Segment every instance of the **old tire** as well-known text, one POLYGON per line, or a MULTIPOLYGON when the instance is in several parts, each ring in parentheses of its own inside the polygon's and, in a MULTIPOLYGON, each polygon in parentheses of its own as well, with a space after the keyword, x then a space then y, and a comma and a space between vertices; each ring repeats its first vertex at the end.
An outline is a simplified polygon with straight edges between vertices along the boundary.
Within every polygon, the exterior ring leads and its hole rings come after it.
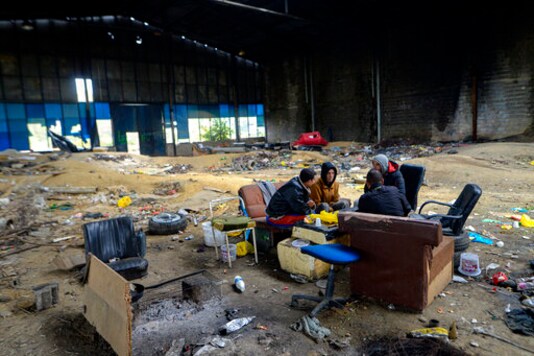
POLYGON ((455 247, 454 251, 457 252, 465 251, 468 247, 470 243, 470 239, 468 234, 465 232, 457 236, 455 236, 455 240, 454 243, 455 247))
POLYGON ((167 213, 162 213, 157 215, 150 218, 148 225, 149 234, 164 235, 174 234, 184 230, 187 226, 187 217, 179 214, 167 213))

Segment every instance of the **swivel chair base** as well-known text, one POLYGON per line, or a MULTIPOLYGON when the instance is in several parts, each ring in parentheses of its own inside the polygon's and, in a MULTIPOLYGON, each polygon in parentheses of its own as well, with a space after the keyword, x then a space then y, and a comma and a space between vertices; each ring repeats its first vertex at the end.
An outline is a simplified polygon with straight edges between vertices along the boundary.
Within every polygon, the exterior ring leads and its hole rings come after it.
POLYGON ((312 245, 301 248, 301 252, 312 256, 330 264, 325 296, 322 298, 317 296, 303 295, 297 294, 292 296, 291 307, 298 307, 298 300, 306 300, 313 301, 318 303, 310 313, 310 317, 314 317, 322 311, 333 307, 342 308, 348 299, 344 298, 333 298, 334 294, 335 278, 334 265, 344 265, 356 262, 360 259, 359 253, 355 250, 340 244, 325 244, 321 245, 312 245))

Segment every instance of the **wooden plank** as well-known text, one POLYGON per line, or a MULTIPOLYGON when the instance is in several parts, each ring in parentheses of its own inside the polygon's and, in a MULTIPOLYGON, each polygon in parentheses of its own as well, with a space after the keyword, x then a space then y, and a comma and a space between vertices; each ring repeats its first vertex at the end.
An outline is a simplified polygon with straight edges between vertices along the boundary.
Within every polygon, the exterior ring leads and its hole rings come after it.
POLYGON ((129 291, 129 282, 93 255, 90 255, 88 266, 88 280, 84 287, 84 315, 89 322, 95 327, 97 331, 110 345, 119 356, 130 356, 132 353, 132 321, 131 298, 129 291))

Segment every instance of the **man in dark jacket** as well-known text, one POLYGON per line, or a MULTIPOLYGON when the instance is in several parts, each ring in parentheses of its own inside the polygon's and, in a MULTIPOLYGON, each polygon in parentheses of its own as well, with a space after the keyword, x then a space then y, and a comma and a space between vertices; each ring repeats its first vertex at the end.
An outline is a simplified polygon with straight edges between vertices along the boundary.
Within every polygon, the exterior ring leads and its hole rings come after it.
POLYGON ((316 207, 315 203, 310 198, 310 188, 315 182, 316 172, 312 169, 305 168, 301 170, 300 174, 292 179, 277 190, 271 199, 266 209, 267 217, 267 222, 276 225, 291 225, 300 220, 303 220, 305 216, 313 213, 316 207))
POLYGON ((404 194, 401 194, 399 190, 394 186, 388 186, 384 185, 384 179, 380 171, 371 168, 367 175, 366 186, 369 190, 359 198, 359 212, 397 216, 407 216, 411 209, 411 207, 404 194))
MULTIPOLYGON (((401 194, 406 195, 406 191, 404 178, 399 169, 399 165, 395 162, 390 160, 383 154, 379 154, 373 157, 372 162, 373 168, 381 172, 383 177, 384 181, 383 185, 388 186, 396 186, 401 194)), ((367 191, 365 188, 364 190, 366 193, 367 191)))

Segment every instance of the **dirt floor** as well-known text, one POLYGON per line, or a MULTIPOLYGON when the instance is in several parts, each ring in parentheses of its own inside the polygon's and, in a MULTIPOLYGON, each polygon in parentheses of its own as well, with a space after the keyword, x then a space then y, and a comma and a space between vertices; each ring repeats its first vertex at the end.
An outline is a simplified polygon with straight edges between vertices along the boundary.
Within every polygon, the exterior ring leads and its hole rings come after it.
MULTIPOLYGON (((195 227, 191 222, 182 234, 167 236, 147 235, 148 276, 136 282, 150 285, 203 269, 225 282, 222 286, 222 298, 192 309, 180 316, 175 333, 164 342, 138 353, 160 355, 166 354, 174 340, 185 338, 186 354, 193 354, 217 334, 217 328, 227 322, 223 311, 229 308, 238 309, 237 316, 255 316, 254 322, 228 337, 227 346, 210 354, 247 355, 353 355, 362 354, 366 344, 384 337, 404 337, 407 332, 427 326, 429 320, 436 318, 445 329, 456 321, 458 338, 450 341, 451 345, 472 355, 530 355, 534 353, 534 338, 511 332, 504 321, 506 308, 521 308, 520 293, 502 288, 495 288, 487 282, 485 268, 494 263, 501 267, 486 272, 491 276, 496 270, 503 271, 512 278, 534 276, 528 261, 534 259, 534 229, 522 227, 507 230, 503 225, 512 225, 513 208, 525 208, 534 219, 534 142, 492 142, 477 144, 460 144, 391 148, 385 152, 399 161, 425 165, 426 169, 425 183, 419 193, 419 204, 427 200, 450 202, 457 197, 466 183, 477 183, 484 193, 465 226, 505 244, 501 247, 472 242, 467 251, 479 255, 483 273, 475 278, 465 277, 469 283, 452 283, 421 313, 408 312, 378 301, 356 298, 344 308, 322 312, 319 316, 321 325, 333 331, 329 341, 316 342, 302 333, 288 327, 307 312, 288 307, 293 293, 316 294, 319 290, 315 283, 299 284, 280 268, 275 248, 260 254, 259 265, 254 265, 253 254, 238 258, 232 269, 215 258, 215 249, 205 246, 201 221, 195 227), (232 286, 234 275, 241 275, 246 283, 246 293, 237 293, 232 286), (478 334, 473 331, 481 326, 497 337, 478 334)), ((110 217, 126 214, 134 217, 135 226, 146 231, 149 217, 160 211, 196 210, 198 219, 210 218, 209 202, 217 198, 235 196, 239 187, 260 180, 284 181, 297 174, 301 166, 317 167, 326 160, 334 161, 340 168, 341 195, 354 200, 362 194, 361 180, 370 165, 369 157, 377 151, 373 147, 348 142, 330 143, 324 152, 292 151, 288 152, 260 151, 187 157, 151 157, 105 152, 66 154, 53 153, 41 155, 12 152, 0 153, 0 217, 0 355, 105 355, 114 353, 97 337, 83 315, 83 287, 80 281, 80 269, 62 270, 53 261, 58 255, 84 254, 82 224, 93 219, 81 219, 86 213, 100 213, 110 217), (39 311, 26 308, 31 302, 31 287, 50 282, 59 283, 59 302, 51 308, 39 311), (95 187, 97 191, 80 194, 55 192, 53 188, 95 187), (134 203, 123 209, 117 207, 117 199, 128 194, 134 203), (70 237, 54 244, 53 238, 70 237)), ((337 273, 336 295, 349 295, 348 268, 337 273)), ((232 211, 236 207, 229 203, 214 212, 232 211)))

